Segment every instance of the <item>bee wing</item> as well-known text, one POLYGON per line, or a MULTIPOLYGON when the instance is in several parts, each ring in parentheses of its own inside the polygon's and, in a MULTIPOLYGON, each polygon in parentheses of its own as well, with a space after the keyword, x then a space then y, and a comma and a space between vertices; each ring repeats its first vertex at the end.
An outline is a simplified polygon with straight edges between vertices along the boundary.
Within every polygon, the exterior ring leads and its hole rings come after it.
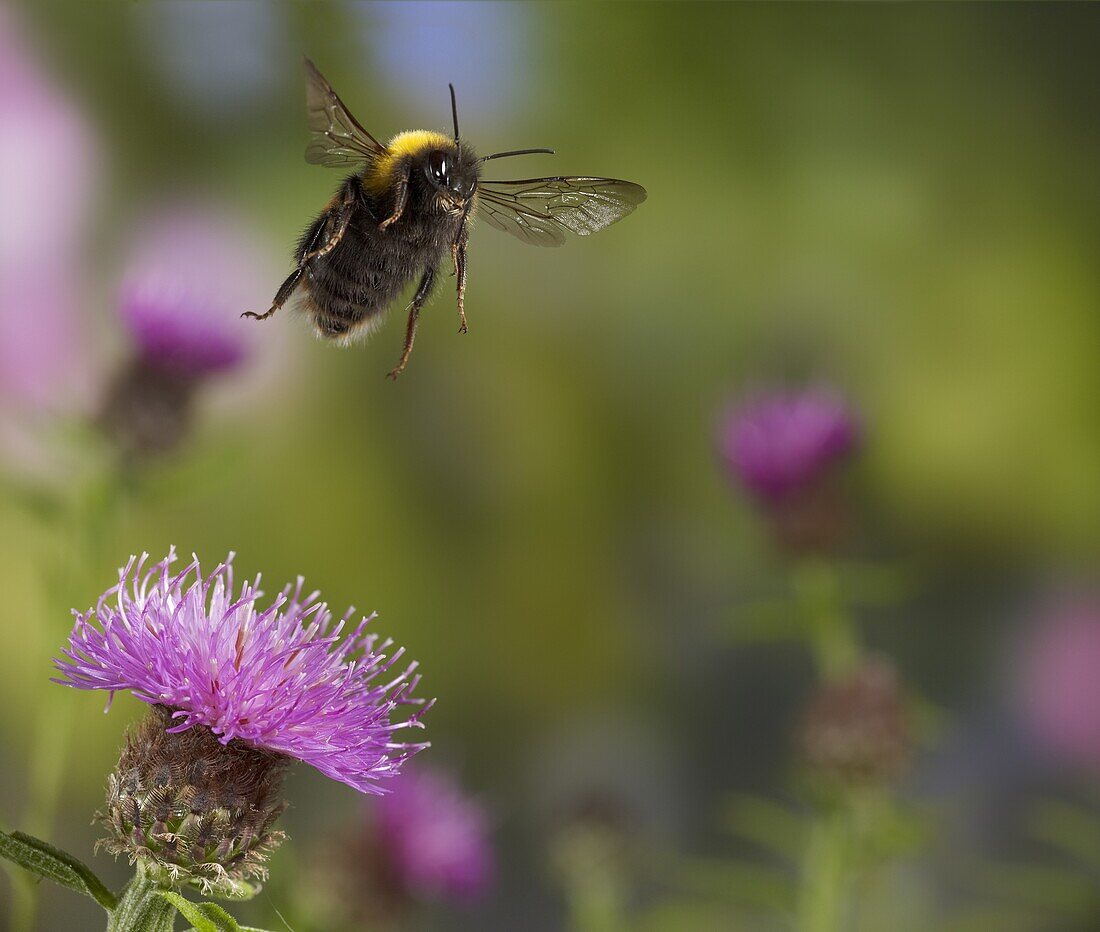
POLYGON ((309 59, 304 59, 306 78, 306 97, 308 126, 314 135, 306 150, 306 162, 331 167, 342 167, 374 161, 387 151, 353 116, 321 73, 309 59))
POLYGON ((565 243, 565 230, 584 236, 596 232, 625 217, 647 198, 647 191, 639 185, 616 179, 593 177, 560 176, 547 178, 510 181, 485 181, 478 184, 478 214, 490 225, 532 245, 559 246, 565 243))

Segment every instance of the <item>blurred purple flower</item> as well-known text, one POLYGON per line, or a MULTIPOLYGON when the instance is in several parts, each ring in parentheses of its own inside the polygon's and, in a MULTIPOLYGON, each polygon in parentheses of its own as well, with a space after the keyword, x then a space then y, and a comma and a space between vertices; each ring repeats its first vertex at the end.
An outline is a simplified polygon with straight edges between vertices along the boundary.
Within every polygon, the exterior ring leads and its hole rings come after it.
POLYGON ((82 393, 89 370, 87 348, 80 324, 80 246, 94 192, 97 147, 83 114, 53 84, 34 55, 13 9, 0 5, 0 149, 0 317, 0 391, 9 406, 56 407, 75 400, 82 393))
POLYGON ((1027 637, 1018 660, 1017 692, 1025 725, 1039 745, 1067 763, 1100 770, 1100 614, 1100 599, 1076 596, 1049 607, 1042 613, 1027 637))
POLYGON ((723 425, 720 441, 722 454, 730 470, 749 491, 767 503, 774 504, 817 483, 833 466, 853 452, 859 441, 859 428, 855 414, 839 396, 821 388, 795 392, 776 393, 757 397, 732 412, 723 425))
POLYGON ((492 883, 495 868, 486 814, 478 804, 466 796, 450 777, 434 771, 408 770, 393 784, 390 792, 375 803, 375 808, 380 847, 398 883, 410 894, 426 897, 468 901, 483 895, 492 883))
POLYGON ((8 406, 29 412, 67 407, 76 403, 77 390, 84 386, 88 366, 81 359, 81 328, 76 313, 78 302, 78 284, 70 268, 36 265, 8 268, 0 260, 0 392, 8 406))
POLYGON ((212 210, 184 208, 164 212, 147 226, 131 257, 120 293, 120 313, 146 363, 192 377, 239 366, 248 354, 254 332, 240 320, 240 312, 267 302, 269 283, 264 262, 249 233, 239 221, 212 210))
POLYGON ((385 656, 392 643, 364 633, 367 617, 342 642, 338 637, 352 614, 351 609, 335 627, 326 604, 318 601, 319 592, 302 597, 303 580, 285 589, 266 609, 257 607, 259 579, 235 593, 230 559, 204 579, 196 559, 175 576, 169 571, 175 552, 146 571, 146 557, 132 559, 120 572, 118 584, 102 594, 95 609, 78 615, 64 660, 54 661, 63 676, 55 682, 81 689, 128 690, 144 702, 169 707, 178 723, 171 733, 205 725, 224 745, 234 740, 304 761, 328 776, 365 793, 382 793, 379 781, 395 776, 408 758, 428 745, 395 742, 399 729, 422 726, 420 719, 431 703, 410 697, 419 680, 414 662, 379 685, 374 679, 389 672, 403 655, 403 648, 385 656), (405 720, 390 720, 399 706, 420 706, 405 720))
POLYGON ((5 129, 0 136, 0 182, 4 209, 0 216, 0 261, 41 261, 60 253, 67 254, 81 235, 92 196, 96 167, 96 152, 91 130, 79 109, 56 87, 33 54, 30 44, 11 8, 0 6, 0 113, 5 129))

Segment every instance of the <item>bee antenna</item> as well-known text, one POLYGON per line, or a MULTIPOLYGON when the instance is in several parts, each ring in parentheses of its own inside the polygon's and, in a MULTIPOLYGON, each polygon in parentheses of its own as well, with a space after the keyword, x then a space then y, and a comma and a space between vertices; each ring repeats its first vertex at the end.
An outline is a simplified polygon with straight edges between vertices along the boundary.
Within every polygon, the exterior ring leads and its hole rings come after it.
POLYGON ((449 84, 453 120, 454 130, 454 136, 456 144, 459 142, 459 130, 457 114, 456 96, 453 84, 449 84))
POLYGON ((548 148, 529 148, 531 149, 512 150, 496 153, 482 157, 477 161, 482 162, 499 158, 523 155, 532 154, 555 154, 555 150, 548 148))

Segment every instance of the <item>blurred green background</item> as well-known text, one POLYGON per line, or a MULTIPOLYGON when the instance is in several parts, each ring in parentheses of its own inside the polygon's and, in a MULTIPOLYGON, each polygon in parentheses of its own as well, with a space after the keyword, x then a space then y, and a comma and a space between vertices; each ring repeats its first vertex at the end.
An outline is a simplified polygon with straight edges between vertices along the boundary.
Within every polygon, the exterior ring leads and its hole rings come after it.
MULTIPOLYGON (((870 630, 919 691, 976 729, 995 698, 1013 607, 1036 579, 1092 571, 1100 552, 1100 210, 1100 10, 1095 5, 343 4, 63 4, 50 1, 23 8, 25 22, 52 73, 95 122, 106 166, 88 255, 97 275, 86 296, 104 372, 121 356, 113 295, 130 224, 148 208, 185 196, 219 200, 254 222, 279 284, 293 239, 329 197, 340 175, 305 164, 300 56, 308 53, 374 135, 448 126, 446 81, 456 82, 463 134, 482 151, 552 145, 559 154, 496 164, 492 177, 600 172, 644 183, 650 199, 620 226, 557 250, 535 250, 484 226, 473 232, 467 336, 458 336, 449 278, 426 311, 408 372, 393 385, 383 379, 401 349, 401 309, 369 343, 341 350, 318 343, 303 320, 285 312, 260 326, 257 356, 273 372, 241 399, 233 377, 210 386, 197 436, 180 462, 159 467, 146 494, 87 558, 85 608, 131 552, 194 551, 211 565, 233 549, 242 578, 262 570, 271 590, 301 573, 335 605, 380 611, 378 626, 422 662, 433 762, 452 765, 495 814, 503 859, 498 893, 479 909, 440 920, 446 928, 559 928, 561 906, 544 854, 554 814, 576 786, 608 782, 636 801, 641 823, 673 851, 720 851, 713 817, 728 789, 778 790, 785 780, 790 712, 803 691, 808 667, 794 648, 738 648, 729 634, 739 600, 776 569, 753 508, 732 490, 715 457, 714 428, 727 403, 748 387, 809 378, 839 385, 865 414, 868 444, 855 476, 864 528, 853 546, 860 556, 903 564, 919 582, 917 599, 870 630)), ((50 616, 37 582, 50 547, 18 501, 1 503, 0 819, 18 826, 27 791, 23 766, 67 618, 50 616)), ((57 840, 88 854, 98 831, 88 823, 136 703, 120 699, 105 718, 100 695, 69 694, 75 717, 57 840)), ((354 792, 301 767, 290 780, 289 843, 273 864, 285 873, 359 804, 354 792)), ((61 894, 46 897, 41 929, 74 928, 94 910, 61 894)), ((278 886, 241 916, 271 923, 278 886)), ((117 881, 125 866, 97 865, 117 881)))

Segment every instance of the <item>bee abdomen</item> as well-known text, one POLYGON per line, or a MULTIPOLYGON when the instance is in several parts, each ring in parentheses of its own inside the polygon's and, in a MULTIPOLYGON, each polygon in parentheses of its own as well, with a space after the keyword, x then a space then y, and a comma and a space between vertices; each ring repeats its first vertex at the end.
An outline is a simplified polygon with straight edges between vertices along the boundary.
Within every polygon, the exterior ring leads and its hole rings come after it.
MULTIPOLYGON (((379 205, 368 206, 361 200, 339 243, 328 253, 308 263, 305 281, 308 298, 304 308, 310 315, 320 335, 338 339, 380 320, 384 311, 395 302, 404 287, 427 267, 438 263, 441 248, 434 244, 428 249, 418 241, 416 223, 385 233, 379 230, 373 216, 385 214, 379 205)), ((327 211, 311 227, 299 243, 299 261, 322 244, 311 245, 323 236, 327 217, 327 211)), ((350 178, 348 184, 358 183, 350 178)))
POLYGON ((334 287, 331 277, 317 276, 308 283, 309 298, 307 307, 320 334, 329 337, 342 337, 357 328, 370 318, 379 315, 384 308, 368 301, 363 293, 347 294, 347 289, 339 286, 334 287))

